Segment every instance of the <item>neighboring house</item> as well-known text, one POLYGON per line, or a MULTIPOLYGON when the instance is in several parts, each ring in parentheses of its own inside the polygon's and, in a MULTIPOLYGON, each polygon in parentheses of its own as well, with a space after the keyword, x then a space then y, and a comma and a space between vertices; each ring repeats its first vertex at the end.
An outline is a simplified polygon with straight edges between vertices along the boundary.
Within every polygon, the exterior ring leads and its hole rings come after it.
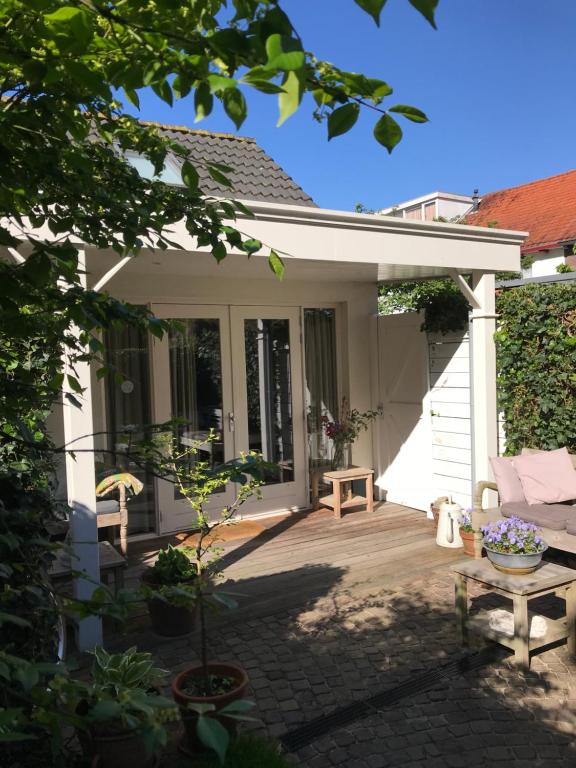
MULTIPOLYGON (((441 490, 434 479, 427 445, 430 421, 421 393, 429 385, 428 357, 418 321, 377 318, 379 281, 452 276, 473 304, 473 387, 467 403, 472 445, 468 452, 477 477, 490 476, 488 457, 497 450, 494 331, 494 274, 518 269, 523 234, 433 221, 401 220, 384 216, 321 209, 252 139, 170 126, 159 126, 159 130, 185 143, 198 160, 218 161, 233 167, 231 191, 203 179, 208 194, 238 197, 253 210, 254 218, 241 215, 236 224, 241 231, 285 253, 286 277, 280 282, 270 271, 265 254, 250 257, 232 252, 220 264, 178 224, 171 227, 170 240, 179 246, 165 251, 145 249, 122 265, 114 253, 84 246, 88 286, 102 285, 114 296, 151 307, 158 317, 180 319, 182 326, 159 341, 127 328, 116 328, 106 335, 106 357, 125 377, 120 383, 113 376, 98 381, 93 367, 77 374, 86 387, 83 409, 53 414, 52 430, 77 448, 76 460, 67 461, 67 494, 85 540, 89 540, 95 470, 114 464, 140 472, 129 464, 125 453, 135 425, 161 423, 178 416, 188 423, 179 436, 182 444, 201 438, 213 427, 219 438, 206 450, 207 460, 222 461, 254 448, 281 469, 262 491, 262 498, 245 505, 244 514, 257 515, 305 509, 310 503, 310 466, 329 462, 328 446, 321 433, 320 415, 335 416, 342 396, 362 412, 383 403, 385 415, 353 445, 353 463, 374 468, 379 497, 425 509, 441 490), (471 274, 470 286, 460 278, 471 274), (96 448, 96 469, 91 447, 96 448)), ((147 492, 130 502, 130 534, 152 536, 189 528, 192 522, 188 508, 170 483, 141 474, 147 492)), ((458 369, 457 343, 436 357, 435 376, 458 369)), ((82 565, 95 574, 94 547, 76 546, 82 565)), ((460 439, 437 423, 447 451, 458 446, 460 439)), ((163 173, 167 181, 178 181, 178 160, 170 158, 163 173)), ((130 160, 144 174, 151 171, 136 155, 130 160)), ((221 493, 215 501, 220 508, 228 499, 221 493)), ((469 498, 472 479, 467 479, 464 486, 469 498)))
POLYGON ((478 198, 476 190, 473 196, 467 196, 436 192, 401 203, 393 207, 382 209, 381 214, 417 220, 447 219, 453 221, 461 220, 471 225, 494 227, 506 230, 528 231, 529 235, 522 245, 522 277, 536 277, 557 274, 557 267, 565 264, 576 269, 576 257, 573 250, 576 239, 576 170, 568 172, 514 187, 489 193, 478 198))
POLYGON ((434 192, 423 196, 412 199, 391 207, 383 209, 378 212, 383 215, 392 216, 405 219, 427 221, 440 220, 456 221, 460 219, 472 209, 475 197, 443 192, 434 192))
POLYGON ((537 277, 555 274, 558 266, 565 264, 576 268, 576 258, 573 250, 576 239, 576 170, 483 195, 477 210, 466 216, 466 222, 478 226, 495 226, 501 229, 510 229, 528 231, 529 235, 522 245, 523 267, 523 277, 537 277))

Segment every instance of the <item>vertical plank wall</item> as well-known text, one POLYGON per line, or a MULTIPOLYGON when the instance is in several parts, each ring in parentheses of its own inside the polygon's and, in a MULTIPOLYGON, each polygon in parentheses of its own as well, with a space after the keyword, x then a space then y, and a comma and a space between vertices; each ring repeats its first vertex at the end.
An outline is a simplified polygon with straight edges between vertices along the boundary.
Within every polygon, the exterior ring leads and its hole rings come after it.
POLYGON ((465 508, 472 505, 472 461, 470 375, 470 348, 468 331, 445 334, 428 334, 432 433, 432 462, 433 480, 439 495, 449 495, 465 508))

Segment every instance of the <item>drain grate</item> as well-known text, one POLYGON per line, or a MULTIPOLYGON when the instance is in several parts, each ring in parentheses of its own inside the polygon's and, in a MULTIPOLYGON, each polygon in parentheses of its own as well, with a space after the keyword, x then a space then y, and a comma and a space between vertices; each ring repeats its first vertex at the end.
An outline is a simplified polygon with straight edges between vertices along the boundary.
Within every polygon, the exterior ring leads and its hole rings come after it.
POLYGON ((403 699, 423 692, 445 679, 478 669, 500 660, 508 653, 496 646, 490 646, 478 652, 424 673, 394 687, 340 708, 326 715, 315 718, 307 723, 285 734, 280 741, 284 749, 289 752, 297 751, 330 732, 364 718, 403 699))

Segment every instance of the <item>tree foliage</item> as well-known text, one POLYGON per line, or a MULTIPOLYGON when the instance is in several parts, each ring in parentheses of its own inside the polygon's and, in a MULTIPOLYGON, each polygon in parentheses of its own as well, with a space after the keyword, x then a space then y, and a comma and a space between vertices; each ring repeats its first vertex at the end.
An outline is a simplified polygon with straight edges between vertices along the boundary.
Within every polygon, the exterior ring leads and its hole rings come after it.
POLYGON ((548 450, 566 446, 573 451, 576 447, 576 424, 574 418, 576 406, 576 287, 573 283, 530 284, 504 291, 496 298, 500 324, 496 333, 499 405, 504 417, 506 436, 506 452, 511 455, 519 453, 523 447, 533 447, 548 450))
MULTIPOLYGON (((219 261, 230 252, 267 255, 272 271, 281 278, 285 266, 273 247, 245 238, 236 226, 236 217, 252 215, 240 202, 204 196, 200 182, 200 169, 223 186, 230 186, 226 164, 193 162, 186 148, 128 113, 127 105, 139 109, 139 93, 148 87, 166 104, 186 99, 198 123, 219 104, 238 130, 247 116, 249 93, 256 91, 277 98, 281 125, 297 110, 308 93, 315 120, 326 125, 330 140, 352 129, 362 108, 375 112, 374 138, 390 152, 403 135, 396 116, 418 123, 427 119, 418 108, 386 101, 393 89, 382 79, 346 71, 309 53, 285 12, 275 0, 0 0, 2 23, 0 35, 0 371, 0 587, 2 593, 0 665, 0 742, 10 743, 15 765, 69 765, 51 702, 54 672, 44 665, 55 611, 46 608, 50 589, 47 573, 54 553, 45 530, 56 514, 49 491, 50 460, 54 450, 44 428, 46 416, 65 388, 68 406, 77 406, 83 391, 74 374, 74 364, 103 357, 101 331, 118 324, 132 324, 160 337, 168 326, 145 310, 84 287, 79 268, 79 248, 135 256, 144 248, 178 249, 172 231, 177 223, 219 261), (168 185, 159 178, 169 153, 179 159, 182 185, 168 185), (125 159, 129 151, 150 160, 157 176, 144 179, 125 159), (64 353, 73 367, 65 380, 64 353), (37 749, 28 746, 28 740, 36 738, 37 749), (20 642, 27 633, 35 642, 20 642)), ((86 605, 74 605, 75 612, 120 611, 103 592, 86 605)), ((356 0, 356 4, 379 24, 384 0, 356 0)), ((433 25, 437 0, 408 0, 433 25)))
POLYGON ((379 310, 381 314, 391 314, 399 312, 422 312, 424 317, 421 330, 432 333, 436 332, 445 333, 462 330, 467 326, 470 306, 454 282, 448 279, 420 281, 404 281, 393 283, 388 283, 381 285, 379 299, 379 310))

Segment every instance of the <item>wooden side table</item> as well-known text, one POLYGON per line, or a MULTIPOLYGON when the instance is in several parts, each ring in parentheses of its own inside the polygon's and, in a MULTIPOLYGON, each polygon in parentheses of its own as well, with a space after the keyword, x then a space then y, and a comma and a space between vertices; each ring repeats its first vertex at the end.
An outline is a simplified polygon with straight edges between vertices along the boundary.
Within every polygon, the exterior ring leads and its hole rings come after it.
MULTIPOLYGON (((124 571, 127 566, 127 560, 107 541, 102 541, 98 543, 99 552, 100 570, 102 580, 108 584, 111 576, 114 587, 114 592, 117 596, 119 590, 123 588, 124 584, 124 571)), ((74 564, 70 551, 66 549, 62 549, 57 551, 55 558, 50 568, 49 573, 50 578, 55 581, 68 579, 74 571, 79 569, 74 564)))
POLYGON ((361 467, 356 467, 345 470, 333 471, 315 474, 312 479, 313 508, 317 509, 319 505, 325 506, 333 509, 335 518, 340 519, 342 515, 342 510, 345 509, 364 505, 369 512, 373 512, 373 470, 361 467), (318 498, 318 485, 320 478, 332 483, 332 494, 318 498), (365 496, 353 494, 351 485, 353 481, 361 481, 365 481, 365 496))
POLYGON ((530 652, 561 639, 567 639, 569 653, 576 657, 576 570, 545 562, 533 573, 525 575, 511 575, 497 571, 487 559, 463 561, 452 566, 455 583, 455 601, 458 625, 462 642, 466 646, 471 632, 494 641, 514 651, 516 663, 528 667, 530 663, 530 652), (489 587, 495 592, 511 600, 513 604, 514 630, 513 636, 489 627, 490 611, 483 611, 472 617, 468 616, 468 604, 467 587, 468 581, 475 581, 489 587), (546 634, 543 638, 530 638, 530 625, 534 614, 528 608, 528 601, 552 592, 566 600, 566 614, 564 619, 554 620, 544 617, 548 627, 546 634))

